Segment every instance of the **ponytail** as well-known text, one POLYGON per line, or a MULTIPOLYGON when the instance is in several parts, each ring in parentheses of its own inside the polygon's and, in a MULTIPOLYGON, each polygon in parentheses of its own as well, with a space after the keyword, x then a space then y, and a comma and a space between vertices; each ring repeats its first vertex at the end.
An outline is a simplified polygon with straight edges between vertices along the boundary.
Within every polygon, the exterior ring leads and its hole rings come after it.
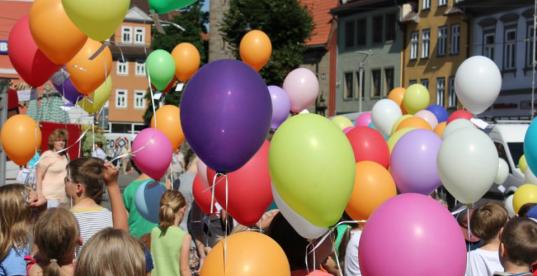
POLYGON ((59 265, 57 260, 55 259, 50 259, 48 263, 43 269, 43 276, 60 276, 61 274, 60 265, 59 265))
POLYGON ((162 196, 160 201, 159 220, 159 225, 161 232, 165 233, 169 227, 174 225, 175 221, 176 214, 178 213, 180 209, 186 206, 186 202, 183 196, 180 192, 173 190, 167 190, 162 196))

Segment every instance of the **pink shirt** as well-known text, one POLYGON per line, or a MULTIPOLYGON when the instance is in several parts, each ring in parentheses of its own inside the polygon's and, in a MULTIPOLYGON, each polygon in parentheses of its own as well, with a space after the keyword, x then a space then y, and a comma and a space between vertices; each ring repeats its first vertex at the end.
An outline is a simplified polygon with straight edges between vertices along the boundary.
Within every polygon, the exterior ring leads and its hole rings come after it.
POLYGON ((66 167, 68 163, 66 156, 58 154, 52 151, 48 150, 43 153, 40 159, 39 163, 39 167, 44 169, 44 175, 42 183, 42 192, 44 196, 47 200, 53 199, 62 202, 66 202, 67 198, 65 191, 65 186, 64 179, 67 173, 66 167))

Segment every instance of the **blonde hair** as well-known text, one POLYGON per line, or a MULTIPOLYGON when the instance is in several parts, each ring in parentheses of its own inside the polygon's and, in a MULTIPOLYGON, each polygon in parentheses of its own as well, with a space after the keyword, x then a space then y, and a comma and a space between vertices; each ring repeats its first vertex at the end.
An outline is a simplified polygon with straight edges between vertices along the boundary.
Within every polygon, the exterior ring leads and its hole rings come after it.
POLYGON ((24 186, 19 184, 12 184, 10 185, 0 186, 0 260, 4 259, 12 247, 19 248, 26 246, 29 242, 29 237, 30 227, 28 222, 31 214, 30 209, 26 201, 26 194, 27 192, 24 186))
POLYGON ((186 202, 183 196, 179 191, 173 190, 167 190, 162 196, 160 201, 159 220, 159 227, 164 234, 168 228, 173 225, 175 221, 175 217, 178 211, 182 208, 186 206, 186 202))
POLYGON ((145 257, 141 244, 127 233, 121 230, 110 228, 106 228, 96 234, 86 243, 81 252, 77 262, 74 276, 114 276, 118 275, 141 276, 146 276, 145 257))
POLYGON ((70 253, 74 256, 74 251, 80 236, 77 220, 71 212, 62 208, 53 208, 46 211, 40 216, 34 226, 34 241, 39 249, 38 255, 43 258, 43 263, 38 264, 42 267, 44 276, 60 276, 60 266, 57 262, 62 262, 65 256, 70 253))
POLYGON ((48 140, 48 147, 51 151, 54 147, 54 142, 61 140, 65 141, 66 144, 68 140, 68 133, 66 129, 56 129, 49 135, 48 140))

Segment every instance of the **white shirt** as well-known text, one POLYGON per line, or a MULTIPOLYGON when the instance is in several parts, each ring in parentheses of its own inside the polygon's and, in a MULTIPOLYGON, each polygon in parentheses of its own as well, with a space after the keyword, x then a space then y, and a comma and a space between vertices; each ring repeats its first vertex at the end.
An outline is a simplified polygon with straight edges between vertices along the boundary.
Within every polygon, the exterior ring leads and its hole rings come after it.
POLYGON ((503 272, 504 269, 500 262, 499 255, 498 251, 492 251, 484 250, 479 248, 475 250, 471 251, 467 254, 467 266, 465 276, 492 276, 496 272, 503 272))
POLYGON ((351 236, 346 248, 345 261, 345 274, 343 275, 350 276, 362 276, 360 269, 358 256, 359 248, 359 243, 362 231, 357 229, 351 231, 351 236))
POLYGON ((102 148, 97 148, 93 151, 92 156, 93 157, 98 158, 104 160, 106 160, 106 155, 102 148))

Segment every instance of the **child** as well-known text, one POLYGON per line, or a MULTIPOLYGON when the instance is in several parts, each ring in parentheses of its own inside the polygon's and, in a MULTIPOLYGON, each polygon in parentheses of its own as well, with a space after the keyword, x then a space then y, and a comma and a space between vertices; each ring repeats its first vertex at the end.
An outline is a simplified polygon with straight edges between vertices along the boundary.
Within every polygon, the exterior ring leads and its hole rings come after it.
POLYGON ((500 259, 502 264, 505 269, 505 273, 499 273, 493 274, 499 276, 508 275, 529 276, 534 275, 530 272, 531 265, 537 261, 537 223, 531 219, 518 217, 520 218, 514 218, 506 224, 501 234, 500 255, 500 259))
POLYGON ((34 243, 38 246, 38 251, 34 258, 28 266, 28 276, 48 275, 51 276, 70 275, 74 275, 74 267, 73 263, 75 250, 76 246, 80 244, 80 236, 77 222, 72 213, 65 209, 61 208, 52 208, 43 213, 34 225, 34 243))
POLYGON ((502 206, 496 203, 487 203, 474 211, 470 220, 470 228, 473 234, 479 237, 482 241, 482 246, 479 248, 468 253, 468 259, 467 263, 466 276, 491 276, 498 271, 503 271, 503 268, 500 262, 498 253, 500 244, 499 235, 500 231, 507 221, 508 217, 507 210, 502 206))
POLYGON ((189 253, 191 238, 186 232, 178 227, 184 215, 186 207, 185 199, 180 192, 173 190, 168 190, 162 196, 160 201, 159 226, 154 228, 151 233, 151 251, 154 261, 154 268, 152 272, 154 275, 161 276, 174 275, 191 276, 191 271, 189 265, 189 253))

